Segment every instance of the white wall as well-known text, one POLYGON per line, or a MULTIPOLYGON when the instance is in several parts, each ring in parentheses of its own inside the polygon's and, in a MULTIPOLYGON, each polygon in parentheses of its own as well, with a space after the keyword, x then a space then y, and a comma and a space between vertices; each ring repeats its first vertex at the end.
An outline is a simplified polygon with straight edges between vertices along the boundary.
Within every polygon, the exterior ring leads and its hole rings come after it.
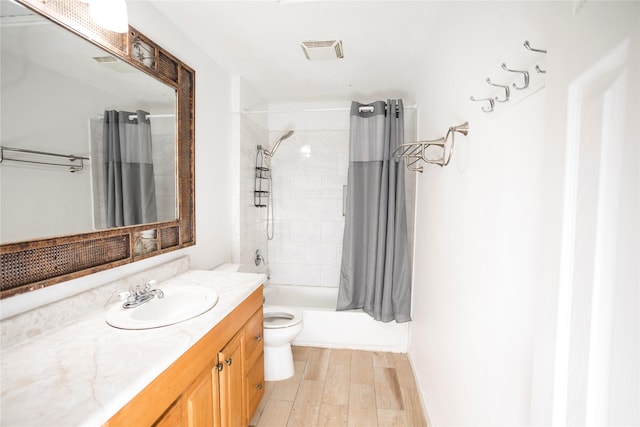
POLYGON ((21 295, 0 301, 0 310, 2 318, 81 292, 185 254, 190 255, 192 268, 209 269, 221 263, 231 261, 232 234, 231 223, 231 189, 229 185, 229 176, 234 168, 231 163, 230 102, 231 97, 230 76, 201 51, 190 43, 179 29, 175 28, 169 19, 160 14, 152 5, 146 2, 128 2, 129 20, 132 25, 194 69, 196 73, 195 161, 196 179, 196 245, 192 247, 63 283, 34 292, 21 295))
MULTIPOLYGON (((452 24, 447 44, 422 61, 425 78, 418 93, 420 137, 435 138, 449 126, 467 120, 471 123, 468 138, 460 138, 450 167, 429 169, 419 179, 415 254, 413 315, 409 353, 431 425, 547 425, 551 423, 554 371, 554 346, 560 247, 564 134, 549 141, 550 122, 566 122, 566 115, 551 115, 551 100, 566 99, 567 85, 551 85, 494 114, 485 114, 468 97, 498 96, 484 82, 486 77, 503 84, 510 78, 498 67, 504 61, 514 69, 527 68, 543 58, 523 50, 522 42, 529 39, 535 47, 554 49, 564 34, 586 15, 590 20, 582 23, 595 39, 623 23, 619 16, 606 18, 607 6, 600 3, 601 13, 586 13, 596 6, 588 2, 482 2, 461 4, 460 20, 452 24), (432 65, 435 59, 449 70, 446 75, 432 65)), ((619 301, 615 308, 626 314, 618 317, 627 340, 611 353, 626 361, 624 367, 618 369, 632 376, 625 386, 611 391, 628 390, 637 397, 638 360, 630 361, 621 354, 638 354, 638 317, 628 308, 638 302, 637 293, 626 283, 627 294, 636 298, 632 304, 619 301)), ((592 49, 578 41, 560 54, 547 56, 548 83, 568 67, 575 49, 592 49)), ((634 404, 616 402, 634 416, 625 420, 637 419, 637 398, 634 404)), ((637 31, 637 5, 626 4, 635 21, 637 31)), ((589 354, 572 355, 584 361, 589 354)), ((637 288, 637 276, 628 277, 637 288)))
POLYGON ((267 119, 266 114, 246 116, 243 112, 250 109, 265 110, 266 104, 240 76, 233 76, 232 122, 233 148, 236 158, 232 163, 235 167, 233 175, 234 183, 232 224, 234 231, 233 262, 242 264, 242 271, 268 273, 267 263, 266 209, 255 206, 254 199, 257 145, 265 147, 268 143, 267 119), (255 265, 256 250, 260 250, 263 260, 259 265, 255 265))
POLYGON ((506 62, 513 68, 528 67, 535 58, 521 46, 526 39, 544 49, 548 6, 538 4, 481 2, 464 8, 437 60, 451 71, 447 74, 435 74, 432 57, 424 59, 425 79, 418 95, 420 139, 443 136, 449 126, 470 121, 469 137, 457 137, 452 163, 445 168, 430 167, 418 179, 413 315, 409 353, 432 425, 528 425, 530 420, 531 375, 533 352, 534 296, 539 279, 541 242, 544 226, 541 220, 541 203, 545 169, 544 136, 545 90, 533 93, 521 102, 492 114, 480 111, 481 105, 470 102, 469 97, 499 96, 483 81, 488 77, 504 85, 517 77, 500 70, 500 62, 506 62), (501 16, 500 25, 483 31, 476 22, 488 22, 492 14, 501 16), (477 41, 471 47, 467 38, 472 33, 477 41))

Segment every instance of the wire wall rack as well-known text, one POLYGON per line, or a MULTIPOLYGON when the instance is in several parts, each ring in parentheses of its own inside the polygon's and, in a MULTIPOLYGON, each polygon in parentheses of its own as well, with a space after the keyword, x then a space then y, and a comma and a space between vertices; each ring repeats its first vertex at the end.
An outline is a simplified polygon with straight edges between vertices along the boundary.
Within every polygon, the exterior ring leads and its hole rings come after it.
POLYGON ((270 191, 271 176, 271 172, 268 161, 265 157, 264 152, 261 145, 257 145, 255 173, 254 194, 254 206, 259 207, 267 207, 268 199, 270 191))
POLYGON ((78 156, 71 154, 63 154, 25 149, 4 146, 0 146, 0 163, 7 161, 33 164, 68 168, 69 172, 74 173, 83 170, 84 166, 84 161, 89 161, 91 158, 78 156))
POLYGON ((434 140, 425 140, 401 144, 393 151, 393 157, 397 159, 404 159, 408 170, 423 173, 423 166, 418 163, 423 162, 438 165, 442 167, 448 165, 451 159, 455 143, 455 134, 459 133, 466 136, 469 130, 469 123, 465 122, 459 125, 450 127, 445 136, 434 140))

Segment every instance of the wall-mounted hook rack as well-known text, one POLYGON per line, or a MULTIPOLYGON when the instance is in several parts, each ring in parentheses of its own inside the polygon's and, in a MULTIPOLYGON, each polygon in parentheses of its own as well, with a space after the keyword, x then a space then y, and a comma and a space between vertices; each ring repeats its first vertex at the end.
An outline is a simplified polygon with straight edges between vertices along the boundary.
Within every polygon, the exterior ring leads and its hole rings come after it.
POLYGON ((495 105, 495 99, 493 98, 485 98, 477 99, 473 96, 470 96, 470 100, 474 102, 478 102, 487 101, 489 104, 488 108, 484 107, 481 108, 482 111, 488 113, 494 111, 495 105))
MULTIPOLYGON (((497 111, 503 111, 511 108, 540 90, 545 87, 545 78, 546 72, 544 62, 544 56, 537 55, 533 61, 529 58, 524 57, 517 59, 519 63, 529 64, 526 67, 515 69, 510 68, 505 61, 500 64, 501 69, 508 72, 511 77, 505 85, 494 83, 491 78, 487 77, 484 81, 494 89, 494 93, 489 93, 490 97, 486 98, 476 98, 472 95, 469 99, 474 102, 487 102, 480 109, 486 113, 495 113, 490 116, 495 117, 497 111), (495 88, 501 89, 497 93, 495 88)), ((527 50, 536 54, 547 54, 546 50, 536 48, 532 47, 528 40, 522 43, 527 50)), ((504 76, 501 76, 497 81, 505 81, 504 76)))

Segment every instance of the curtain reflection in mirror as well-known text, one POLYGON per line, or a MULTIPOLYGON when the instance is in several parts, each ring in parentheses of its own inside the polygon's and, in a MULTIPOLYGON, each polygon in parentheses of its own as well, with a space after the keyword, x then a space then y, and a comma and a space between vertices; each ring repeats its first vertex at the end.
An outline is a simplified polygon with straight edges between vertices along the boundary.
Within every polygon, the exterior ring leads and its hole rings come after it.
POLYGON ((114 227, 156 222, 157 218, 151 127, 147 112, 140 110, 136 112, 109 110, 105 112, 100 136, 95 125, 92 130, 92 151, 102 159, 96 159, 94 170, 94 186, 101 195, 94 202, 96 224, 103 224, 107 227, 114 227))

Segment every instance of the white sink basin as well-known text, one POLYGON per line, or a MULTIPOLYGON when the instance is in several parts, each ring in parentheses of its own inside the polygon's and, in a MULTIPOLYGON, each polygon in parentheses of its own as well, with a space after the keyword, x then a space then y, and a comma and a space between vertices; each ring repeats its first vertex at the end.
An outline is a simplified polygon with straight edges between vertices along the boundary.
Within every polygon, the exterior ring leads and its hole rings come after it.
POLYGON ((171 325, 199 316, 213 307, 218 301, 218 295, 216 291, 202 286, 190 285, 183 285, 163 288, 164 298, 155 298, 137 307, 125 309, 120 303, 108 310, 106 322, 113 327, 124 329, 148 329, 171 325))

